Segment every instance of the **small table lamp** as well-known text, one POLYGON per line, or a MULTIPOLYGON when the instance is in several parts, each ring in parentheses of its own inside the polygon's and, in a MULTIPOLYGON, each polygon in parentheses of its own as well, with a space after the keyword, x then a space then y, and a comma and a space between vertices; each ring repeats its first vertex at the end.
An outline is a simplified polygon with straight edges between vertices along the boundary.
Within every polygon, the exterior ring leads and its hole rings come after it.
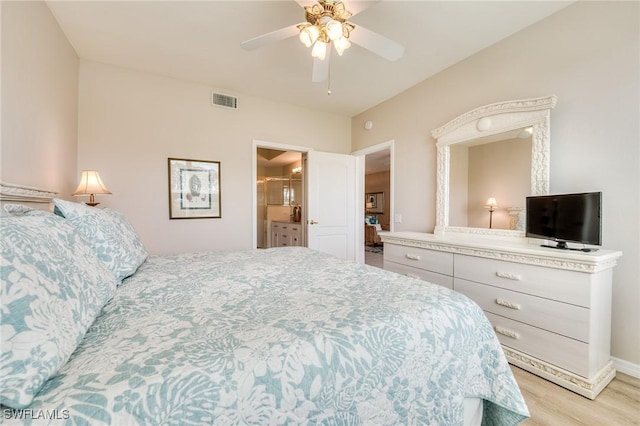
POLYGON ((97 171, 93 170, 83 170, 79 184, 76 190, 72 195, 77 196, 86 195, 90 196, 89 202, 85 204, 91 206, 95 206, 100 203, 95 202, 94 194, 111 194, 111 193, 102 182, 97 171))
POLYGON ((486 208, 488 208, 490 214, 490 218, 489 227, 491 230, 492 226, 492 215, 498 205, 496 200, 494 197, 490 197, 487 201, 485 207, 486 208))

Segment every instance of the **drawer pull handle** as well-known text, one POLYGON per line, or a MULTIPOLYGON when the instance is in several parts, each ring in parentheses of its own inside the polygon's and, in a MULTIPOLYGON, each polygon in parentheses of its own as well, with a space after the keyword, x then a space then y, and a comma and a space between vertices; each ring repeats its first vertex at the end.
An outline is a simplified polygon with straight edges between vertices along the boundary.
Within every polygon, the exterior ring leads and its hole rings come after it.
POLYGON ((404 256, 408 259, 412 260, 416 260, 416 261, 421 259, 422 258, 418 255, 414 254, 407 254, 404 256))
POLYGON ((512 309, 516 310, 520 310, 521 309, 521 305, 501 298, 497 298, 495 301, 496 304, 512 309))
POLYGON ((515 274, 507 272, 502 272, 498 271, 497 273, 496 271, 496 276, 501 277, 499 278, 504 278, 517 281, 521 281, 522 280, 522 276, 518 274, 515 274))
POLYGON ((418 275, 410 273, 405 273, 406 276, 412 278, 420 279, 420 277, 418 275))
POLYGON ((495 329, 496 332, 501 334, 515 339, 519 339, 520 337, 519 333, 509 330, 499 326, 496 326, 495 329))

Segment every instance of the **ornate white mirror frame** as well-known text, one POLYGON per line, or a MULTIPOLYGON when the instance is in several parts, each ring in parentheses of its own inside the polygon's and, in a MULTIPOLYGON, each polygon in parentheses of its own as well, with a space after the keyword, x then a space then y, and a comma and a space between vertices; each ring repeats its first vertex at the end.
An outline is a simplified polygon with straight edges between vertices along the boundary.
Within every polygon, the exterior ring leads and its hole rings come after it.
POLYGON ((557 100, 555 95, 544 97, 495 103, 480 107, 461 115, 442 126, 432 131, 432 135, 437 141, 437 181, 435 234, 456 233, 487 235, 524 238, 524 231, 514 230, 492 229, 449 226, 450 162, 451 157, 450 150, 451 145, 465 143, 478 138, 497 134, 527 127, 532 127, 531 187, 530 195, 549 194, 550 110, 555 107, 557 100))

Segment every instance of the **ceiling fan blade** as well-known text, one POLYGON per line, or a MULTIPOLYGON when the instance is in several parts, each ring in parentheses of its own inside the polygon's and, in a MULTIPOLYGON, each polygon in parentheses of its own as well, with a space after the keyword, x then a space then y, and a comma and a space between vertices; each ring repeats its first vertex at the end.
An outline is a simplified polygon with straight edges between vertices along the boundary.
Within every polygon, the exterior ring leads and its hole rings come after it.
POLYGON ((347 9, 351 12, 353 16, 373 6, 382 0, 377 0, 355 1, 349 1, 347 0, 345 5, 347 9))
POLYGON ((302 7, 309 7, 318 2, 315 0, 294 0, 302 7))
POLYGON ((330 49, 327 49, 327 54, 324 61, 317 58, 313 58, 313 67, 312 82, 317 83, 322 82, 327 80, 329 72, 329 63, 330 49))
POLYGON ((351 33, 348 40, 390 61, 395 61, 404 55, 404 46, 401 45, 379 34, 365 28, 357 24, 355 28, 351 33))
POLYGON ((296 24, 273 31, 256 37, 245 41, 241 43, 241 47, 247 50, 253 50, 268 44, 274 43, 299 34, 299 31, 296 24))
MULTIPOLYGON (((352 13, 352 16, 357 14, 380 2, 382 0, 359 0, 355 1, 349 0, 343 1, 343 2, 347 10, 352 13)), ((302 7, 310 7, 319 2, 316 0, 294 0, 302 7)))

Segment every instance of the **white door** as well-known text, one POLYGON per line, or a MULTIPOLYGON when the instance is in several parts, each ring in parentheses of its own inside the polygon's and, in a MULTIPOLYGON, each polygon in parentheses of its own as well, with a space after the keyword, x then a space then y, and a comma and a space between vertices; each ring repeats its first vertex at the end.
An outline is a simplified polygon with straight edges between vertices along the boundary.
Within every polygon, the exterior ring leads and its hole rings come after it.
POLYGON ((307 247, 333 255, 344 259, 355 260, 356 222, 356 160, 355 156, 312 151, 308 151, 307 156, 307 162, 306 169, 308 194, 307 207, 307 247))

